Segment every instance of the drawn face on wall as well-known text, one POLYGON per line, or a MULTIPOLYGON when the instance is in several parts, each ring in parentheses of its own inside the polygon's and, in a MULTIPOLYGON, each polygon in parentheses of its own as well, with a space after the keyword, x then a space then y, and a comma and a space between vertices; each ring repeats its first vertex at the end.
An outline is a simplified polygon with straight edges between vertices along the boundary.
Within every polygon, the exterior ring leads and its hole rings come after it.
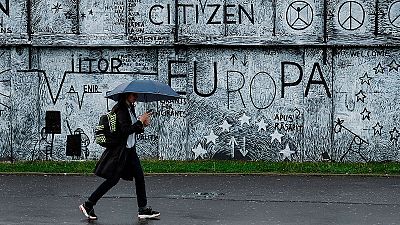
POLYGON ((127 99, 127 103, 128 102, 131 104, 135 103, 138 97, 138 94, 136 93, 129 93, 126 98, 127 99))

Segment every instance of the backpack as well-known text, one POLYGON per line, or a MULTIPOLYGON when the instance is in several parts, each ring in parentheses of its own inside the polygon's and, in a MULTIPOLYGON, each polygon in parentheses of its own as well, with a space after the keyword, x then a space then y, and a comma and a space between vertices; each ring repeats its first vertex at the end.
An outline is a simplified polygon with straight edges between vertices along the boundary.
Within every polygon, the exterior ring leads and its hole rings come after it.
POLYGON ((99 122, 95 130, 95 139, 96 143, 103 147, 107 147, 111 146, 116 142, 115 138, 117 137, 115 136, 116 130, 116 122, 117 122, 116 118, 116 114, 112 112, 100 116, 99 122))

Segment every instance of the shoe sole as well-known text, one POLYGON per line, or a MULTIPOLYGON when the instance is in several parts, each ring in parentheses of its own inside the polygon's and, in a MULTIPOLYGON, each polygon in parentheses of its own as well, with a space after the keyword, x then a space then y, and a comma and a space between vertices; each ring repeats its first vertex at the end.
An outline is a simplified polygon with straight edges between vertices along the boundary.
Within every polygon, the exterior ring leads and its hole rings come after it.
POLYGON ((138 218, 141 219, 151 219, 158 218, 160 215, 160 213, 152 215, 138 215, 138 218))
POLYGON ((79 208, 82 213, 90 220, 97 220, 97 217, 91 217, 87 212, 83 206, 84 205, 80 205, 79 208))

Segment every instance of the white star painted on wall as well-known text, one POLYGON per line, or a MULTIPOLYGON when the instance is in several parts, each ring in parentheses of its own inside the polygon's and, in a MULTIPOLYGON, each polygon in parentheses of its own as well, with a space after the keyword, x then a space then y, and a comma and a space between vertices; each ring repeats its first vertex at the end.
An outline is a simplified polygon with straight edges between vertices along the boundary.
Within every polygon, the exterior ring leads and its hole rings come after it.
POLYGON ((375 74, 382 73, 383 75, 384 71, 384 66, 383 68, 380 62, 379 62, 377 66, 374 68, 372 69, 375 70, 375 74))
POLYGON ((370 85, 370 81, 372 78, 373 77, 369 77, 367 73, 365 73, 364 76, 358 78, 361 80, 361 84, 365 83, 369 85, 370 85))
POLYGON ((223 124, 218 127, 221 127, 222 128, 222 132, 226 131, 229 132, 231 131, 229 130, 232 125, 230 125, 225 119, 223 123, 223 124))
POLYGON ((360 101, 364 102, 364 100, 366 97, 366 96, 362 90, 361 90, 356 94, 357 100, 357 102, 360 101))
POLYGON ((250 125, 249 119, 250 121, 251 117, 249 117, 244 113, 240 119, 239 117, 239 121, 241 121, 241 125, 242 127, 244 123, 248 123, 246 124, 250 125))
POLYGON ((359 113, 362 115, 362 120, 368 119, 369 121, 370 119, 370 115, 371 111, 370 113, 365 107, 363 111, 364 112, 359 113))
POLYGON ((275 138, 280 144, 281 142, 282 135, 283 137, 284 135, 279 133, 277 129, 276 128, 273 134, 271 134, 271 144, 275 138))
POLYGON ((196 160, 199 156, 203 159, 204 159, 203 156, 206 152, 207 153, 205 149, 204 149, 200 143, 199 143, 197 147, 192 149, 193 150, 191 151, 195 153, 195 158, 196 160))
POLYGON ((220 136, 215 135, 212 129, 210 133, 207 137, 206 135, 205 137, 207 140, 206 144, 207 143, 212 142, 215 144, 216 144, 216 139, 220 136))
POLYGON ((398 68, 400 65, 398 64, 397 63, 394 59, 388 66, 389 68, 389 72, 393 70, 399 71, 398 70, 398 68))
POLYGON ((262 119, 257 123, 256 123, 258 126, 258 131, 264 130, 265 131, 266 131, 266 127, 267 125, 264 121, 264 119, 262 119))
POLYGON ((389 131, 390 135, 391 135, 390 140, 391 141, 393 140, 397 142, 400 134, 399 133, 396 128, 395 126, 393 129, 394 130, 389 131))
POLYGON ((381 135, 382 134, 382 130, 383 126, 382 127, 378 121, 377 123, 374 127, 373 125, 374 133, 374 135, 381 135))
POLYGON ((290 156, 294 153, 295 153, 295 152, 291 150, 288 144, 287 143, 285 149, 280 151, 279 153, 283 155, 285 157, 283 158, 288 158, 288 160, 290 156))

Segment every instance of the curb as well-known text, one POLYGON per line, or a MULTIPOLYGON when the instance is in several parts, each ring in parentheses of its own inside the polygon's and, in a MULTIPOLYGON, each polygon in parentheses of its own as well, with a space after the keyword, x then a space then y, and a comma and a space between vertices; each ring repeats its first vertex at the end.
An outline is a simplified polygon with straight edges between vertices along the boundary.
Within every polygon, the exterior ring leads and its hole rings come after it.
MULTIPOLYGON (((354 177, 400 177, 400 175, 394 174, 338 174, 316 173, 278 173, 268 172, 266 173, 145 173, 145 176, 340 176, 347 177, 345 176, 354 177)), ((55 173, 33 172, 0 172, 0 176, 96 176, 92 173, 55 173)))
POLYGON ((0 176, 94 176, 94 174, 86 173, 52 173, 34 172, 0 172, 0 176))

